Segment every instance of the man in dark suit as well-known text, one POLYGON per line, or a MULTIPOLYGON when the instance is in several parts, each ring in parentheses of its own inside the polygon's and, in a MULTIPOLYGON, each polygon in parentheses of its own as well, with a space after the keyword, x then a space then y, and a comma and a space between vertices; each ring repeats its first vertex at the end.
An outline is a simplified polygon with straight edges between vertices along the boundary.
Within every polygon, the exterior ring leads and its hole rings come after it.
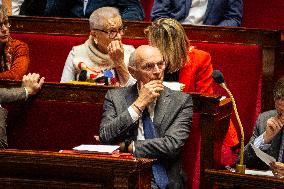
POLYGON ((154 4, 152 10, 151 16, 153 21, 160 18, 173 18, 179 21, 184 24, 205 25, 228 26, 240 26, 241 24, 243 12, 243 0, 165 0, 154 0, 154 4))
MULTIPOLYGON (((7 89, 5 88, 0 88, 0 104, 1 104, 18 101, 22 101, 26 100, 29 96, 36 94, 40 89, 44 82, 44 77, 40 78, 39 74, 29 74, 23 76, 22 85, 22 87, 16 88, 7 89)), ((7 110, 3 108, 0 105, 0 149, 3 148, 7 148, 8 144, 7 143, 6 128, 6 124, 7 110)))
POLYGON ((161 54, 157 48, 146 45, 138 47, 131 57, 129 70, 137 82, 134 86, 109 90, 106 95, 103 114, 100 129, 100 142, 108 144, 120 144, 121 150, 132 153, 136 157, 157 158, 159 162, 152 167, 153 173, 152 188, 184 188, 185 186, 181 162, 180 152, 189 135, 193 110, 192 100, 190 95, 181 92, 173 91, 168 88, 163 86, 162 82, 164 77, 165 63, 161 54))
POLYGON ((274 173, 278 174, 279 169, 282 169, 282 176, 284 176, 284 164, 283 166, 284 158, 284 128, 283 130, 284 122, 284 77, 281 77, 277 82, 275 86, 274 91, 275 108, 276 109, 264 112, 258 117, 254 131, 249 143, 245 146, 244 160, 247 167, 262 169, 266 169, 270 168, 260 160, 255 154, 252 148, 251 144, 253 144, 258 148, 262 150, 275 158, 277 162, 273 164, 274 173))
POLYGON ((82 17, 89 18, 93 11, 94 11, 99 8, 106 7, 113 7, 118 8, 123 20, 143 20, 144 18, 144 12, 139 0, 47 0, 46 8, 44 12, 45 17, 46 16, 75 17, 82 17))

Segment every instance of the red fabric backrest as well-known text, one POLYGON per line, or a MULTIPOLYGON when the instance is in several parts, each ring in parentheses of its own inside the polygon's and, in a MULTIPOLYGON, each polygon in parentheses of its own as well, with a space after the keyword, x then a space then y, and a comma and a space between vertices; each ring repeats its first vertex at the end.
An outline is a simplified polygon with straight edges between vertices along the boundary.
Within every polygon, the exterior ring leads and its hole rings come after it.
POLYGON ((13 33, 12 36, 14 38, 22 41, 28 44, 29 48, 30 55, 30 59, 31 63, 30 63, 28 71, 30 72, 34 72, 38 73, 46 78, 46 81, 53 82, 58 82, 60 81, 64 65, 67 57, 72 47, 84 43, 87 37, 69 36, 57 36, 53 35, 39 34, 13 33))
POLYGON ((252 28, 273 29, 280 29, 284 30, 284 13, 283 15, 284 5, 283 0, 275 0, 271 1, 263 0, 244 0, 244 9, 242 26, 252 28))
POLYGON ((193 113, 192 124, 192 126, 190 134, 188 139, 182 151, 183 163, 183 168, 187 175, 187 179, 188 189, 197 189, 199 188, 200 178, 200 159, 201 139, 200 116, 200 113, 193 113))
POLYGON ((99 130, 99 125, 101 120, 102 110, 102 104, 96 104, 80 103, 68 102, 48 101, 34 100, 21 105, 13 105, 12 107, 8 107, 9 112, 7 121, 8 127, 7 133, 8 137, 9 148, 45 150, 58 151, 64 149, 71 149, 76 146, 82 144, 94 144, 95 142, 93 135, 98 134, 99 130))
MULTIPOLYGON (((231 91, 235 99, 237 106, 239 115, 243 125, 244 129, 245 139, 246 144, 252 135, 252 133, 256 118, 261 111, 261 101, 262 67, 262 50, 260 46, 254 45, 243 45, 221 44, 199 43, 194 43, 194 45, 199 49, 205 50, 211 54, 212 61, 213 65, 213 69, 219 69, 223 74, 228 87, 231 91)), ((214 85, 214 93, 223 95, 228 96, 223 88, 217 85, 214 85)), ((238 123, 233 119, 237 130, 239 131, 238 123)), ((234 118, 236 116, 231 116, 234 118)))
POLYGON ((147 21, 151 21, 151 12, 154 0, 142 0, 140 1, 144 10, 145 15, 145 19, 143 20, 147 21))

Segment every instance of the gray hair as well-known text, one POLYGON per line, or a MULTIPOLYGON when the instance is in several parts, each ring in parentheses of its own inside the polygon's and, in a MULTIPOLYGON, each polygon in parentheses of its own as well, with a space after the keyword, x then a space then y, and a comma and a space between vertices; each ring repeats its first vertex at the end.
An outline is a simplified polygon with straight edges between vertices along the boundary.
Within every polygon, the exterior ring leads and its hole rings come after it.
POLYGON ((101 29, 103 30, 105 26, 106 21, 111 18, 117 17, 117 16, 121 17, 118 9, 113 7, 101 7, 103 8, 96 9, 91 15, 89 19, 90 29, 101 29))
POLYGON ((282 76, 276 83, 273 91, 274 97, 275 102, 277 100, 284 100, 284 76, 282 76))
POLYGON ((136 59, 135 55, 136 57, 136 50, 134 51, 130 54, 128 66, 132 67, 136 67, 136 62, 135 64, 136 59))

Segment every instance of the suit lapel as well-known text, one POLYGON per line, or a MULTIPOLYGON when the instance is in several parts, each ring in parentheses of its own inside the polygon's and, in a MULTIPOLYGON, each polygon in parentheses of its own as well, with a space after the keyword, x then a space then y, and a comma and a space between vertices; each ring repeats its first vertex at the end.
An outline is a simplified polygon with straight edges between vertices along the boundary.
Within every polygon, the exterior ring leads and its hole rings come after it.
POLYGON ((166 129, 165 127, 161 127, 162 123, 168 108, 171 101, 170 96, 170 90, 167 88, 165 88, 165 90, 161 92, 161 94, 159 98, 157 100, 155 108, 154 119, 154 124, 157 132, 159 136, 164 132, 162 129, 166 129))
POLYGON ((128 108, 138 97, 137 82, 136 84, 130 87, 129 90, 126 91, 127 93, 125 98, 127 105, 128 108))
POLYGON ((209 13, 210 12, 214 2, 214 0, 208 0, 208 2, 206 10, 204 17, 204 22, 203 23, 206 21, 209 13))

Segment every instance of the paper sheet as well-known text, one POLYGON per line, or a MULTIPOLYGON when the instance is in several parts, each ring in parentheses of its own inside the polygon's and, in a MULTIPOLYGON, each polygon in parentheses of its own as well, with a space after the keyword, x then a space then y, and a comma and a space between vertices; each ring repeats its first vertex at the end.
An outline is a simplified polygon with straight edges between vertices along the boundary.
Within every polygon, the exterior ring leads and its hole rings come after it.
POLYGON ((276 159, 273 157, 260 150, 261 149, 257 148, 252 144, 251 145, 252 147, 258 157, 265 163, 266 163, 269 167, 271 162, 276 162, 276 159))
POLYGON ((96 153, 111 153, 119 148, 119 146, 117 145, 87 145, 83 144, 79 146, 73 148, 73 150, 81 152, 96 153))
POLYGON ((178 82, 168 82, 164 81, 163 84, 165 86, 171 89, 171 90, 182 91, 184 88, 185 86, 186 85, 178 82))

